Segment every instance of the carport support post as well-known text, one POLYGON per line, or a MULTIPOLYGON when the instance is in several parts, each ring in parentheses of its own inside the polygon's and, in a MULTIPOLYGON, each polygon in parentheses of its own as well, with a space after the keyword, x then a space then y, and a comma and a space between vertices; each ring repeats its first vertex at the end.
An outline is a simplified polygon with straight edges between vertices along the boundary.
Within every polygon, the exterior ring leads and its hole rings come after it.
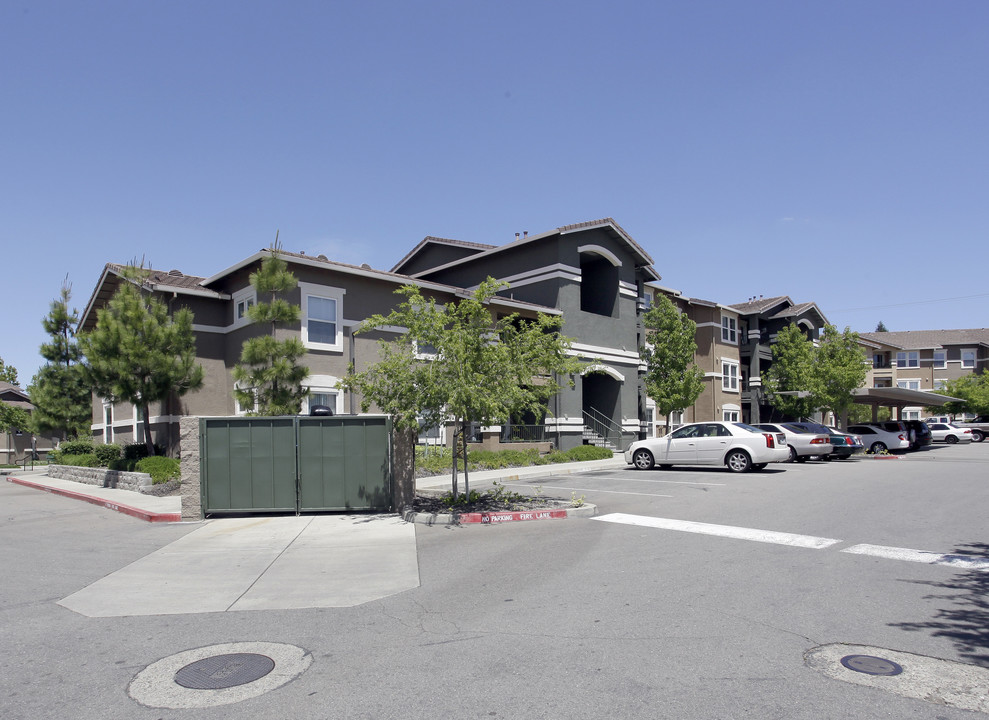
POLYGON ((180 436, 179 441, 181 484, 181 520, 203 520, 200 483, 201 479, 200 472, 201 463, 200 456, 200 417, 182 416, 179 421, 180 436))

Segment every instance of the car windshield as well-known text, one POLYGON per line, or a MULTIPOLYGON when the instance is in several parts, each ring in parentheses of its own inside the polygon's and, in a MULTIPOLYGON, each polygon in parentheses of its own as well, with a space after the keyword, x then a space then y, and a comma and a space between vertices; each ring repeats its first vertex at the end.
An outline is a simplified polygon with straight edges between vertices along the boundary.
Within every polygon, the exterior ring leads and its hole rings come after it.
POLYGON ((753 433, 762 434, 764 431, 758 428, 745 423, 736 422, 731 424, 735 426, 753 433))

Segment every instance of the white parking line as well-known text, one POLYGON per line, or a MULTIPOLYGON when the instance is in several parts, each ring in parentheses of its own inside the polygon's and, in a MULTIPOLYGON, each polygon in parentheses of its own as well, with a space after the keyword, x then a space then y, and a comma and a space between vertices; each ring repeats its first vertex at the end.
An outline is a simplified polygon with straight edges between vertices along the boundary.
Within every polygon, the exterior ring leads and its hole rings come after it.
POLYGON ((842 540, 762 530, 704 523, 617 513, 591 518, 602 521, 703 534, 814 549, 823 549, 841 543, 842 540))
POLYGON ((974 556, 943 554, 911 549, 865 544, 859 544, 840 550, 845 553, 865 555, 897 560, 927 564, 943 565, 955 568, 968 570, 989 571, 989 558, 974 556))

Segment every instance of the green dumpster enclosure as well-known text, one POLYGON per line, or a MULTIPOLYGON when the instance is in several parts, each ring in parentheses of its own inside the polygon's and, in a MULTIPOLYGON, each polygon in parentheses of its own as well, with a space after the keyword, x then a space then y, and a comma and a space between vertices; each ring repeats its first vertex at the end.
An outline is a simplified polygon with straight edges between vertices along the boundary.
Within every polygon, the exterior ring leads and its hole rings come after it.
POLYGON ((233 417, 200 419, 201 494, 203 513, 250 512, 367 511, 389 511, 392 497, 391 420, 387 416, 359 415, 318 417, 233 417))

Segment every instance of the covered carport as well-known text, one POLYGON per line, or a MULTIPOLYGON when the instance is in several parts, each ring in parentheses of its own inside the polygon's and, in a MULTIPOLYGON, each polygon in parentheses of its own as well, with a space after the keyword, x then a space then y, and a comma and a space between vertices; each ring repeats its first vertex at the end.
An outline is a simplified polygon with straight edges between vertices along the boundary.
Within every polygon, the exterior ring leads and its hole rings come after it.
POLYGON ((859 388, 853 391, 853 402, 870 406, 872 410, 872 422, 878 421, 878 413, 879 407, 885 407, 896 408, 896 418, 898 419, 903 408, 908 407, 940 407, 950 402, 961 402, 960 399, 931 392, 895 387, 885 388, 859 388))

